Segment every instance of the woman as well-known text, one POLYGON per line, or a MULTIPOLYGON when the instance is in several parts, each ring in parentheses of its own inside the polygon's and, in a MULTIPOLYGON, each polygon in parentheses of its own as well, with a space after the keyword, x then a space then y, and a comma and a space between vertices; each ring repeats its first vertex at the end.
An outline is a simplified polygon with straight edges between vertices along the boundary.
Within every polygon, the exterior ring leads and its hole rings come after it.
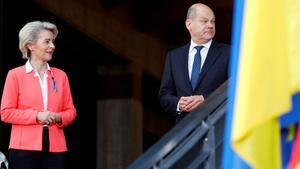
POLYGON ((54 41, 58 33, 57 27, 53 24, 48 22, 34 21, 26 24, 19 32, 19 47, 23 56, 27 61, 25 65, 15 68, 9 71, 6 80, 3 92, 1 106, 1 120, 12 125, 9 149, 9 165, 10 169, 64 169, 67 147, 63 128, 67 126, 73 122, 76 116, 76 111, 74 107, 67 75, 61 69, 50 67, 48 63, 51 59, 55 48, 54 41))

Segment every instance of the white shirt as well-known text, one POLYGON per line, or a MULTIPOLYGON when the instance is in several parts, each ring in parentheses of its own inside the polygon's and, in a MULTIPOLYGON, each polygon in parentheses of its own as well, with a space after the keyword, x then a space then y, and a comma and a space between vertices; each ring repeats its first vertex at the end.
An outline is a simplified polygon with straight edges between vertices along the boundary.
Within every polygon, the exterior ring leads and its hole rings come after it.
POLYGON ((28 60, 25 65, 26 73, 31 73, 29 72, 33 71, 35 72, 34 77, 38 77, 39 79, 41 89, 42 93, 43 101, 43 105, 44 111, 47 110, 48 98, 48 85, 47 81, 48 75, 46 72, 48 71, 46 70, 50 70, 49 64, 46 65, 47 67, 44 74, 43 78, 42 80, 37 70, 34 69, 30 63, 29 60, 28 60))
POLYGON ((210 48, 212 41, 213 40, 211 40, 204 44, 198 44, 194 43, 191 39, 190 49, 189 47, 188 65, 189 77, 191 80, 192 69, 193 67, 194 57, 197 51, 195 48, 195 46, 204 46, 201 50, 200 52, 201 56, 201 64, 200 73, 203 66, 207 56, 209 48, 210 48))

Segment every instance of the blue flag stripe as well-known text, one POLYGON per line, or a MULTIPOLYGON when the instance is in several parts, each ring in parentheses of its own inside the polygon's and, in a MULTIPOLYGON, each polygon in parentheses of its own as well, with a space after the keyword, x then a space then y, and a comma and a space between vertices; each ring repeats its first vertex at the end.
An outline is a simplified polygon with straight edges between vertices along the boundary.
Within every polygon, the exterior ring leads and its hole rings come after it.
POLYGON ((244 169, 251 168, 232 150, 231 143, 231 130, 233 115, 234 96, 236 85, 239 58, 240 46, 240 42, 242 30, 243 21, 244 5, 244 0, 235 0, 234 3, 234 9, 232 37, 231 59, 230 64, 230 76, 231 78, 229 84, 229 99, 226 117, 225 128, 225 135, 223 149, 222 168, 227 169, 244 169))

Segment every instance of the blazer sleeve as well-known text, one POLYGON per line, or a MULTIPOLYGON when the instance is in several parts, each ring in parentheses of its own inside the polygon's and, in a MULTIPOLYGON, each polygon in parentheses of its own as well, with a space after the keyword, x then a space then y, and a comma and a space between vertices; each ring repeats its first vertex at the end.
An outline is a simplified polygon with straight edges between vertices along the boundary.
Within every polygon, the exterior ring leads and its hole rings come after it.
POLYGON ((177 95, 175 86, 174 82, 174 78, 172 72, 171 52, 169 52, 166 58, 164 70, 161 82, 161 84, 159 92, 159 97, 160 103, 163 109, 169 114, 173 116, 176 116, 178 112, 177 111, 177 106, 179 99, 179 98, 177 95))
POLYGON ((62 123, 56 125, 60 126, 58 127, 63 127, 67 126, 72 123, 75 119, 77 115, 76 112, 76 110, 74 106, 71 92, 68 78, 66 74, 65 74, 64 78, 63 91, 64 92, 63 97, 63 107, 62 111, 58 112, 61 115, 62 123))
POLYGON ((30 109, 20 110, 22 109, 17 109, 18 102, 19 86, 18 84, 20 79, 18 79, 17 74, 17 73, 13 71, 9 71, 5 82, 2 98, 1 103, 1 119, 3 122, 15 124, 26 125, 37 124, 36 118, 38 111, 36 110, 30 109))

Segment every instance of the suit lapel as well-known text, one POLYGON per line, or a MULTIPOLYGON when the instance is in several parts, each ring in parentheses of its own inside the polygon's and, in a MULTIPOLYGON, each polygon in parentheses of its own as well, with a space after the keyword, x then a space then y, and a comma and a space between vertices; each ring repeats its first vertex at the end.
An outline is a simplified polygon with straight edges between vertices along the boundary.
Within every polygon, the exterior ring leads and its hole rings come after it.
POLYGON ((200 78, 198 80, 198 86, 202 80, 205 76, 208 71, 212 68, 212 66, 215 62, 218 57, 219 53, 218 47, 216 42, 213 41, 209 50, 205 61, 203 65, 203 67, 200 74, 200 78))
POLYGON ((184 79, 184 84, 185 82, 184 86, 187 86, 187 88, 189 92, 190 93, 194 92, 193 91, 189 76, 188 65, 188 61, 189 49, 190 43, 186 44, 188 45, 183 46, 183 50, 180 51, 182 52, 179 56, 181 57, 179 61, 181 63, 177 64, 182 66, 179 66, 182 68, 184 79))

